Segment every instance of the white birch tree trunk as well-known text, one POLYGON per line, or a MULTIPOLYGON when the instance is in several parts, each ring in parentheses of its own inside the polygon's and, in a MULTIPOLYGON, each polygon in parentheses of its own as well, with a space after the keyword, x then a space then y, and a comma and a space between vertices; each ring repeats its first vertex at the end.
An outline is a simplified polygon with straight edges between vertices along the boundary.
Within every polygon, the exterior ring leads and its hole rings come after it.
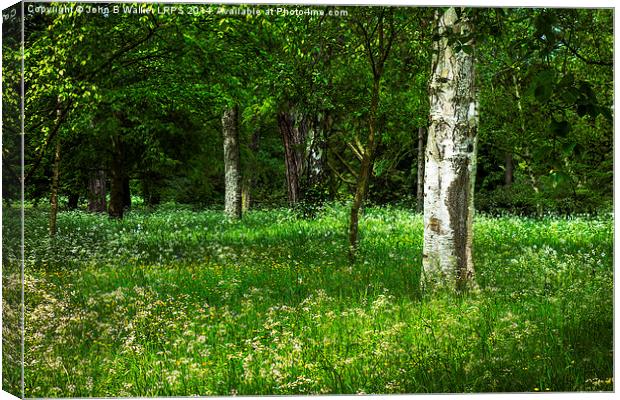
POLYGON ((424 167, 425 159, 424 155, 425 151, 425 146, 424 141, 426 134, 426 128, 420 127, 418 130, 418 148, 417 171, 417 188, 416 193, 417 203, 416 207, 418 212, 423 212, 424 206, 424 167))
POLYGON ((454 8, 450 8, 441 15, 436 14, 439 35, 433 46, 432 74, 429 87, 430 103, 430 124, 426 149, 424 189, 424 221, 423 282, 425 286, 446 286, 460 290, 475 284, 473 280, 474 270, 472 255, 473 196, 476 165, 477 127, 478 123, 473 50, 473 40, 469 38, 471 29, 465 15, 459 18, 454 8))
POLYGON ((240 218, 242 210, 241 205, 241 179, 239 163, 240 154, 239 141, 237 107, 232 107, 225 110, 222 117, 224 155, 225 183, 225 213, 233 218, 240 218))

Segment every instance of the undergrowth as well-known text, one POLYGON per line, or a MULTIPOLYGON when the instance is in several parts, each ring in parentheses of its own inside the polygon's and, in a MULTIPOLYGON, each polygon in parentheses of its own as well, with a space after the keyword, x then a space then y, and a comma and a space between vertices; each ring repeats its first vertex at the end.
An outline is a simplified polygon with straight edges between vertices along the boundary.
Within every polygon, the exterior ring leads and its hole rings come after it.
POLYGON ((62 212, 58 219, 59 232, 55 240, 47 236, 47 214, 36 210, 26 210, 26 352, 25 367, 26 397, 211 395, 252 394, 505 392, 540 391, 596 391, 613 389, 613 221, 611 216, 532 219, 512 217, 478 217, 475 222, 474 258, 479 289, 462 295, 445 292, 422 293, 419 288, 423 229, 421 215, 398 208, 367 208, 361 222, 360 254, 354 266, 347 261, 346 235, 347 209, 342 206, 328 206, 309 221, 287 210, 248 212, 241 221, 231 221, 216 211, 164 210, 152 212, 132 211, 121 222, 85 212, 62 212))

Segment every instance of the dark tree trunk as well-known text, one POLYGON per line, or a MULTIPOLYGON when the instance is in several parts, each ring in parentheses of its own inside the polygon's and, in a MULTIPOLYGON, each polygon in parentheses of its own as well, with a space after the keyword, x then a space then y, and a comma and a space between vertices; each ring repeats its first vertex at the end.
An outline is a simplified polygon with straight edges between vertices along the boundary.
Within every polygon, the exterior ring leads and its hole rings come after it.
POLYGON ((69 210, 73 210, 77 209, 79 202, 79 198, 80 198, 79 194, 74 193, 70 193, 68 196, 68 208, 69 210))
POLYGON ((513 158, 512 153, 508 152, 506 152, 505 157, 505 165, 504 182, 506 187, 508 187, 512 185, 513 181, 513 173, 514 169, 513 158))
MULTIPOLYGON (((254 166, 250 166, 247 170, 244 176, 242 186, 242 211, 244 212, 249 210, 252 204, 252 187, 255 185, 256 175, 254 166)), ((251 142, 248 147, 251 151, 253 155, 253 159, 256 159, 258 152, 259 147, 260 137, 258 130, 255 130, 252 135, 251 142)))
POLYGON ((50 202, 50 217, 49 230, 50 236, 54 237, 57 232, 58 197, 59 182, 60 168, 60 139, 58 136, 56 139, 52 177, 51 191, 50 202))
POLYGON ((224 111, 222 118, 224 157, 225 181, 225 210, 226 214, 233 218, 240 218, 242 213, 241 193, 240 157, 238 123, 238 107, 235 106, 224 111))
POLYGON ((418 140, 417 173, 417 189, 416 194, 417 202, 417 206, 416 208, 418 212, 423 212, 424 208, 424 167, 425 161, 424 157, 425 151, 425 146, 426 128, 420 127, 418 130, 418 140))
POLYGON ((298 116, 293 112, 281 112, 278 116, 278 125, 282 138, 285 151, 286 179, 289 204, 293 205, 300 201, 301 197, 301 189, 300 181, 303 175, 305 154, 305 142, 308 128, 306 118, 298 116))
POLYGON ((130 182, 129 178, 125 175, 123 179, 123 208, 126 209, 130 209, 131 207, 131 197, 130 186, 130 182))
POLYGON ((110 184, 111 188, 110 193, 110 200, 108 209, 108 213, 111 218, 122 218, 124 210, 124 193, 125 175, 123 159, 123 151, 121 139, 115 136, 112 140, 112 153, 113 153, 110 171, 110 184))
POLYGON ((155 178, 152 173, 146 173, 143 177, 141 182, 142 186, 142 195, 144 199, 145 204, 150 207, 155 206, 159 204, 161 200, 159 193, 154 190, 153 186, 155 178))
POLYGON ((88 210, 91 212, 106 212, 106 178, 105 171, 101 170, 96 171, 92 172, 89 178, 89 201, 88 210))

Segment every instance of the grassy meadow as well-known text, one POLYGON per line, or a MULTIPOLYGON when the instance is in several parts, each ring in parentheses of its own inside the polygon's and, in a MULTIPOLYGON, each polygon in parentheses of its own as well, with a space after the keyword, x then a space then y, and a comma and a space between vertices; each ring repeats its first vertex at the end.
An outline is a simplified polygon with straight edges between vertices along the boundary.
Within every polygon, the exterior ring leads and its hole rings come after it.
POLYGON ((251 211, 240 221, 228 221, 221 212, 161 208, 156 211, 131 210, 121 222, 85 212, 60 212, 59 233, 53 241, 47 235, 48 214, 44 210, 26 209, 26 320, 25 397, 71 397, 262 394, 608 391, 613 390, 613 216, 530 219, 518 217, 476 217, 474 255, 479 289, 459 296, 446 292, 421 292, 420 281, 423 227, 421 215, 399 208, 367 208, 360 223, 361 245, 358 261, 352 266, 346 258, 348 207, 332 204, 308 220, 288 210, 251 211))

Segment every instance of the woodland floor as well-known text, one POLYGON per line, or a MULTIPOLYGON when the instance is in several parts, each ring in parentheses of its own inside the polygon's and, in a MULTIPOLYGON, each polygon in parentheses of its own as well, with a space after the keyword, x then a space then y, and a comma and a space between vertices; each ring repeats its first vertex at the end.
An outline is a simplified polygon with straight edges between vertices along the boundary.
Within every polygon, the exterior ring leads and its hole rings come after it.
MULTIPOLYGON (((121 222, 83 212, 61 212, 58 237, 52 241, 47 236, 47 215, 44 210, 26 210, 26 341, 25 345, 26 397, 54 397, 333 393, 390 393, 584 391, 613 390, 613 220, 612 216, 531 219, 518 217, 476 217, 474 255, 479 289, 459 296, 445 292, 421 293, 419 284, 423 228, 421 215, 397 208, 367 208, 360 224, 361 247, 357 264, 349 265, 346 255, 347 207, 331 205, 312 218, 302 218, 289 210, 251 211, 239 223, 226 220, 220 212, 161 208, 156 212, 132 211, 121 222)), ((5 237, 4 249, 12 246, 5 237)))

